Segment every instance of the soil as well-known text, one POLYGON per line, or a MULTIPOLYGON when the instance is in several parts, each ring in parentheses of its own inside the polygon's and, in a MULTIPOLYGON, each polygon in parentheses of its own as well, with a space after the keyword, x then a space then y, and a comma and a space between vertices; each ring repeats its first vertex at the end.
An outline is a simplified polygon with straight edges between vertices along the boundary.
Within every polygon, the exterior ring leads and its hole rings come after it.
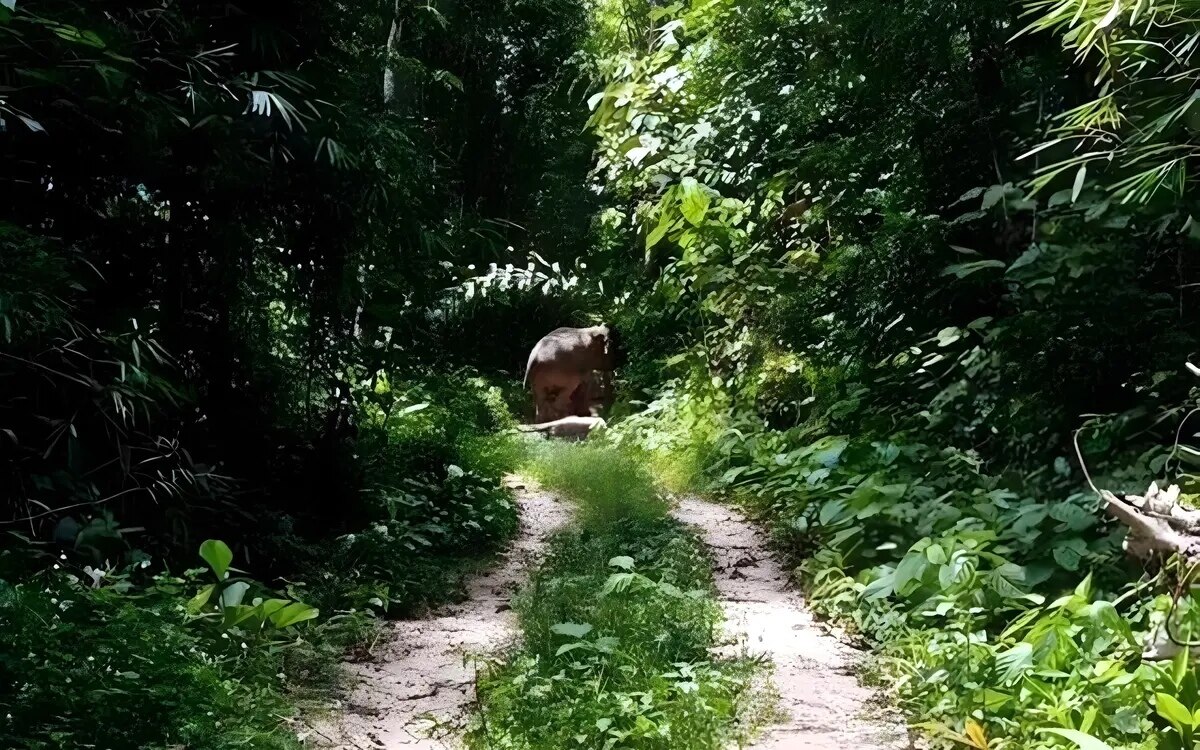
POLYGON ((724 654, 761 655, 774 665, 772 680, 782 718, 748 747, 764 750, 903 750, 912 747, 904 724, 873 690, 862 685, 856 677, 858 662, 864 656, 824 630, 805 607, 802 596, 789 585, 789 577, 773 558, 761 532, 734 509, 692 497, 681 499, 673 515, 696 530, 712 554, 717 588, 726 617, 724 654))
MULTIPOLYGON (((440 607, 427 618, 389 623, 382 643, 369 662, 349 665, 354 683, 348 699, 325 725, 314 727, 311 736, 317 747, 333 750, 456 750, 475 702, 475 658, 498 654, 516 641, 520 634, 510 601, 544 553, 549 537, 571 519, 569 505, 512 477, 508 484, 517 487, 521 511, 520 533, 495 567, 468 581, 466 601, 440 607)), ((825 631, 814 619, 782 568, 774 560, 760 531, 732 508, 689 497, 681 500, 673 514, 696 530, 711 552, 720 602, 726 614, 725 639, 715 651, 721 656, 759 655, 773 666, 769 691, 778 695, 777 719, 749 748, 771 750, 905 750, 912 747, 903 724, 872 689, 862 686, 855 675, 861 654, 825 631)))
POLYGON ((509 479, 508 484, 517 488, 520 505, 520 527, 517 537, 496 566, 467 582, 467 601, 438 608, 428 618, 388 623, 383 643, 370 663, 350 665, 354 685, 348 700, 329 726, 317 727, 313 737, 319 747, 341 750, 364 749, 446 750, 459 747, 457 740, 469 717, 475 700, 475 655, 484 657, 500 652, 520 635, 510 601, 542 556, 548 537, 570 519, 569 506, 551 495, 524 486, 519 480, 509 479))

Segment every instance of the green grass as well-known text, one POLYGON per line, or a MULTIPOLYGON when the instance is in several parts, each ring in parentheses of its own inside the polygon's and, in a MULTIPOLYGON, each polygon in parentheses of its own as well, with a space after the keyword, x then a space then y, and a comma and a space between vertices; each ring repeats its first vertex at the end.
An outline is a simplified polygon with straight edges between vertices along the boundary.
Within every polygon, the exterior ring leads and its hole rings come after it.
POLYGON ((720 611, 714 599, 710 563, 698 541, 670 516, 649 472, 638 457, 603 446, 544 443, 534 448, 526 473, 579 505, 577 522, 553 540, 547 559, 516 603, 524 644, 480 678, 481 711, 468 738, 471 747, 558 750, 565 748, 638 748, 670 750, 717 750, 749 732, 743 707, 756 704, 750 686, 756 668, 748 661, 714 661, 708 653, 720 626, 720 611))
POLYGON ((574 444, 546 441, 540 441, 531 445, 525 463, 524 472, 546 487, 575 502, 578 507, 580 522, 584 527, 601 527, 613 522, 628 519, 662 519, 669 511, 651 472, 639 453, 590 442, 574 444))

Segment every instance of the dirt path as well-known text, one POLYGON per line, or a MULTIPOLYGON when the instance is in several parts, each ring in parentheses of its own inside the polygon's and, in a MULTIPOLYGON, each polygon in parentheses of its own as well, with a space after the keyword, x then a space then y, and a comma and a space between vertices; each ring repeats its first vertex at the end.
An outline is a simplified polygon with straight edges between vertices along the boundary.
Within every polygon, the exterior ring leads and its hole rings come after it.
POLYGON ((761 533, 734 509, 694 498, 682 498, 674 515, 697 529, 714 557, 716 582, 726 616, 726 633, 738 642, 724 648, 736 654, 743 645, 751 653, 765 654, 775 663, 773 681, 780 698, 780 708, 787 718, 750 747, 765 750, 905 750, 911 746, 901 722, 854 676, 855 651, 818 628, 799 594, 788 585, 788 576, 770 556, 761 533))
POLYGON ((548 536, 569 520, 568 506, 547 493, 525 488, 518 480, 510 480, 510 486, 516 486, 521 510, 519 534, 498 565, 468 583, 466 602, 441 607, 426 619, 389 623, 385 641, 372 663, 351 665, 356 683, 344 711, 330 725, 319 729, 319 747, 361 750, 372 749, 441 750, 458 747, 457 737, 468 717, 474 698, 474 665, 463 655, 495 653, 518 636, 516 617, 509 607, 511 598, 541 556, 548 536))

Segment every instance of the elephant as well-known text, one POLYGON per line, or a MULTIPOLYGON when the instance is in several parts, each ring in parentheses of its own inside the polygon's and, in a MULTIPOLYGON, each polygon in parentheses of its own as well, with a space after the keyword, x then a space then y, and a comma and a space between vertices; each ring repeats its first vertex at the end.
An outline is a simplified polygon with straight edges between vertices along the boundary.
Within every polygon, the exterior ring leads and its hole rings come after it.
POLYGON ((625 357, 617 331, 605 325, 585 328, 557 328, 539 340, 530 353, 525 374, 524 385, 532 387, 535 403, 535 421, 540 423, 571 416, 592 417, 591 405, 598 396, 602 402, 607 400, 611 391, 607 384, 612 371, 624 363, 625 357))

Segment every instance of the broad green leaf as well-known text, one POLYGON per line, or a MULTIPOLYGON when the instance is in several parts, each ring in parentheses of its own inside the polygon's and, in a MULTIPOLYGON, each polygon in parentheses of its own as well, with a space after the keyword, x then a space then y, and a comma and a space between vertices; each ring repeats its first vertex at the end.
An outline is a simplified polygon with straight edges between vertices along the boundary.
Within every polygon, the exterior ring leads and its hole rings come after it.
POLYGON ((1076 174, 1073 185, 1071 195, 1071 202, 1074 203, 1078 198, 1083 188, 1085 182, 1087 171, 1087 166, 1085 162, 1079 168, 1076 174))
POLYGON ((555 653, 556 657, 574 650, 582 648, 587 648, 591 645, 585 642, 578 641, 571 643, 565 644, 559 647, 555 653))
POLYGON ((225 627, 229 627, 238 625, 255 616, 257 612, 257 608, 247 605, 237 604, 224 608, 223 612, 224 618, 223 622, 225 627))
POLYGON ((1077 537, 1057 540, 1052 550, 1052 554, 1060 566, 1070 571, 1078 570, 1083 557, 1087 551, 1087 543, 1077 537))
POLYGON ((260 620, 265 621, 269 620, 274 614, 285 607, 289 604, 288 600, 274 598, 263 601, 257 605, 257 614, 260 620))
POLYGON ((1158 714, 1170 722, 1182 732, 1186 728, 1192 727, 1194 723, 1194 718, 1188 710, 1179 700, 1169 693, 1157 692, 1155 696, 1156 710, 1158 714))
POLYGON ((889 597, 894 593, 894 573, 888 573, 868 583, 863 592, 863 598, 868 601, 872 601, 889 597))
POLYGON ((231 607, 241 605, 246 593, 249 589, 249 584, 243 581, 235 581, 224 588, 220 599, 222 607, 231 607))
POLYGON ((1191 659, 1190 658, 1190 648, 1182 648, 1172 660, 1171 667, 1171 672, 1172 682, 1176 685, 1181 685, 1190 670, 1191 659))
POLYGON ((996 205, 1004 196, 1007 189, 1007 185, 992 185, 987 188, 983 195, 981 205, 982 210, 987 211, 996 205))
POLYGON ((1040 730, 1041 732, 1055 734, 1069 740, 1074 743, 1082 750, 1112 750, 1111 746, 1089 734, 1072 729, 1056 728, 1046 728, 1040 730))
POLYGON ((686 177, 681 180, 680 187, 680 210, 686 220, 694 226, 699 226, 703 223, 711 201, 709 197, 702 189, 695 179, 690 177, 686 177))
POLYGON ((593 625, 585 623, 568 623, 558 623, 551 626, 550 630, 557 634, 564 635, 576 638, 581 638, 585 636, 593 630, 593 625))
POLYGON ((1007 683, 1015 679, 1031 668, 1033 664, 1033 648, 1031 644, 1026 642, 1020 642, 1010 649, 1000 653, 996 657, 996 667, 999 673, 998 677, 1001 683, 1007 683))
POLYGON ((608 563, 609 567, 617 567, 626 570, 631 570, 634 568, 635 562, 633 558, 629 556, 618 556, 610 559, 608 563))
POLYGON ((822 505, 818 514, 818 520, 820 524, 824 526, 830 525, 844 519, 847 506, 846 501, 841 499, 834 499, 826 502, 822 505))
POLYGON ((1034 245, 1026 250, 1015 260, 1008 267, 1006 274, 1013 271, 1032 264, 1041 256, 1042 252, 1040 246, 1034 245))
POLYGON ((902 596, 911 592, 919 583, 928 565, 927 558, 923 552, 909 552, 901 561, 895 571, 893 584, 895 592, 902 596))
POLYGON ((631 588, 635 582, 640 583, 648 581, 642 575, 632 572, 623 572, 621 573, 614 573, 609 576, 600 592, 601 596, 606 596, 613 593, 617 593, 625 591, 631 588))
POLYGON ((1008 703, 1013 700, 1013 695, 990 688, 984 688, 982 692, 982 702, 985 709, 994 710, 1008 703))
POLYGON ((673 221, 669 211, 664 207, 661 211, 658 223, 652 231, 647 235, 645 246, 647 253, 663 239, 669 230, 673 221))
POLYGON ((270 618, 273 625, 280 630, 319 616, 319 609, 300 602, 293 602, 273 613, 270 618))
POLYGON ((1075 586, 1074 594, 1085 599, 1090 599, 1091 597, 1092 582, 1093 578, 1090 572, 1075 586))
POLYGON ((1047 202, 1048 207, 1054 208, 1053 207, 1071 202, 1071 189, 1063 189, 1051 195, 1047 202))
POLYGON ((995 260, 981 260, 947 266, 941 273, 941 275, 953 275, 960 279, 980 271, 992 268, 1004 269, 1006 265, 1003 261, 995 260))
POLYGON ((1070 531, 1080 531, 1091 527, 1098 521, 1097 516, 1068 501, 1063 501, 1052 505, 1049 513, 1051 517, 1066 524, 1070 531))
POLYGON ((232 551, 223 541, 209 539, 202 544, 199 551, 200 557, 208 564, 219 580, 223 580, 226 576, 233 559, 232 551))
POLYGON ((597 638, 593 645, 596 650, 603 653, 613 653, 619 644, 620 642, 618 638, 610 636, 608 636, 597 638))
POLYGON ((93 31, 79 28, 65 24, 59 23, 51 26, 52 31, 63 39, 70 42, 76 43, 95 48, 101 49, 105 47, 104 41, 93 31))
POLYGON ((989 588, 1002 597, 1008 599, 1017 599, 1025 596, 1025 592, 1014 584, 1012 579, 1005 575, 999 570, 993 570, 988 575, 986 581, 989 588))
POLYGON ((203 588, 187 603, 186 607, 187 611, 193 614, 198 614, 208 603, 212 595, 216 588, 216 584, 209 584, 203 588))

